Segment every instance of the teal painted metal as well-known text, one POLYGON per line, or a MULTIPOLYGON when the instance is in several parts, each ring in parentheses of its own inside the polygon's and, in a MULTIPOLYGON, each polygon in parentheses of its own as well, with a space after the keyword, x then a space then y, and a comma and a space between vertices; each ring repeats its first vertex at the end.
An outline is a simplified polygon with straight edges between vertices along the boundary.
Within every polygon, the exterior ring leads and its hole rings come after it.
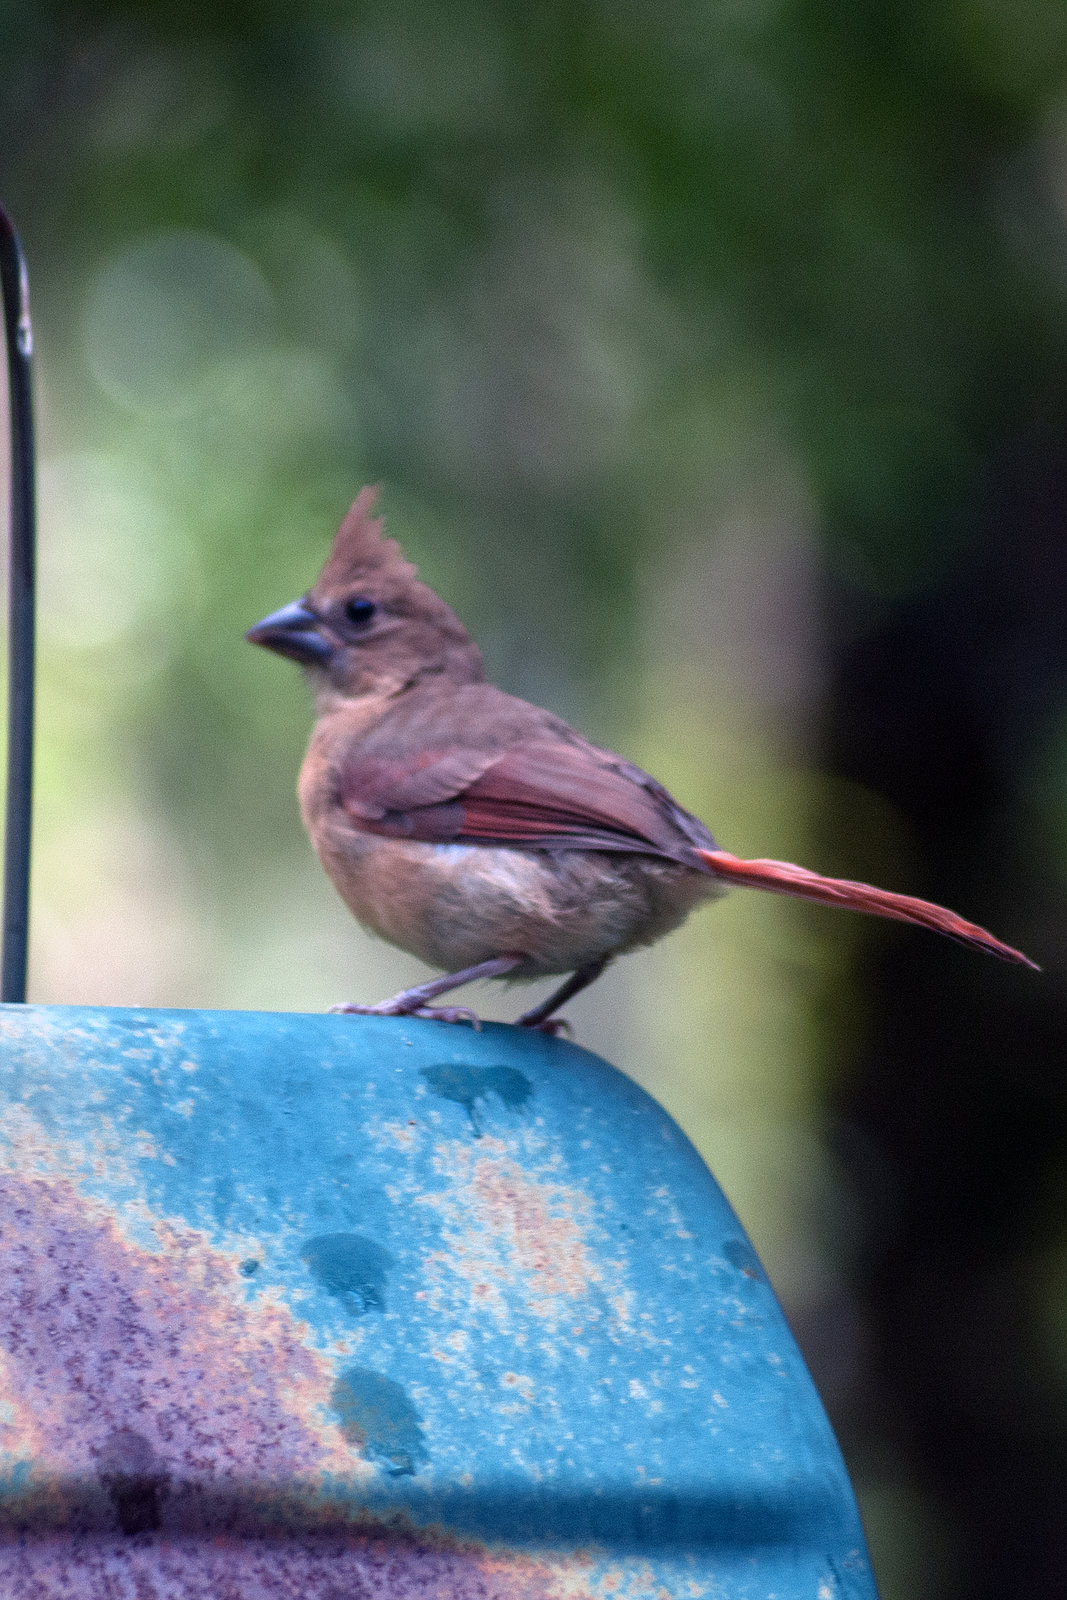
POLYGON ((823 1410, 758 1261, 714 1180, 675 1124, 633 1083, 584 1050, 519 1029, 352 1017, 0 1007, 0 1593, 301 1599, 650 1596, 747 1600, 872 1600, 874 1592, 851 1488, 823 1410))

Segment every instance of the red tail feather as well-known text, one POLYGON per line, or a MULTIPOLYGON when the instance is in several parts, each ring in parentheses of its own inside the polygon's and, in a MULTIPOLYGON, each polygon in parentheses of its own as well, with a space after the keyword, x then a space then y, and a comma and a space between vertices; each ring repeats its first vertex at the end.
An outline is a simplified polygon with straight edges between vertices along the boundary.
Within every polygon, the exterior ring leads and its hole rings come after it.
POLYGON ((729 882, 924 926, 998 958, 1040 970, 1027 956, 998 940, 988 932, 946 909, 920 899, 883 890, 862 883, 825 877, 792 864, 773 860, 743 860, 724 851, 699 849, 697 853, 715 876, 729 882))

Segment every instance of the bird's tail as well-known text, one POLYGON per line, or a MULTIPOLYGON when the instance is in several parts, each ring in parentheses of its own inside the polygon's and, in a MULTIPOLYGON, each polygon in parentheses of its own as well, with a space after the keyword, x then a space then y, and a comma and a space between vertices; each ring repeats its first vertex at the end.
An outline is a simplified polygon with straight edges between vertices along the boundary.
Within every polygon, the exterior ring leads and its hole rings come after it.
POLYGON ((971 947, 1035 970, 1041 970, 1026 955, 995 938, 987 931, 944 908, 914 897, 882 890, 863 883, 826 877, 789 863, 766 859, 743 860, 721 850, 697 849, 697 853, 712 874, 726 882, 787 895, 927 927, 971 947))

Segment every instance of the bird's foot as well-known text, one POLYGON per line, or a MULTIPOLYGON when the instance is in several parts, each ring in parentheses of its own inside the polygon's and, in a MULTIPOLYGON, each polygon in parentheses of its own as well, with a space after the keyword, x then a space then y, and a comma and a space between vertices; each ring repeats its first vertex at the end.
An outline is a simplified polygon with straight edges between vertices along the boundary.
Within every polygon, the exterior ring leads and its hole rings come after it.
POLYGON ((391 1002, 387 1001, 373 1005, 363 1005, 351 1002, 336 1003, 328 1008, 328 1014, 352 1014, 385 1016, 402 1014, 391 1002))
POLYGON ((469 1022, 477 1032, 482 1028, 482 1019, 474 1012, 468 1008, 457 1006, 444 1006, 440 1007, 422 1006, 408 1014, 421 1018, 449 1023, 469 1022))
POLYGON ((435 1007, 427 1005, 405 1004, 398 997, 372 1005, 364 1005, 348 1002, 336 1004, 329 1008, 329 1014, 352 1014, 376 1016, 408 1016, 451 1023, 470 1022, 477 1032, 482 1027, 481 1019, 469 1008, 454 1006, 435 1007))
POLYGON ((353 1003, 341 1003, 330 1008, 332 1013, 380 1016, 409 1016, 452 1023, 470 1022, 477 1031, 481 1029, 481 1019, 468 1008, 456 1006, 435 1007, 429 1003, 441 995, 476 980, 505 976, 523 961, 523 955, 514 953, 495 957, 410 988, 374 1005, 361 1005, 353 1003))
POLYGON ((541 1021, 535 1021, 527 1022, 520 1018, 517 1024, 535 1031, 539 1031, 550 1037, 556 1037, 564 1035, 573 1040, 574 1032, 571 1024, 563 1018, 547 1018, 541 1021))

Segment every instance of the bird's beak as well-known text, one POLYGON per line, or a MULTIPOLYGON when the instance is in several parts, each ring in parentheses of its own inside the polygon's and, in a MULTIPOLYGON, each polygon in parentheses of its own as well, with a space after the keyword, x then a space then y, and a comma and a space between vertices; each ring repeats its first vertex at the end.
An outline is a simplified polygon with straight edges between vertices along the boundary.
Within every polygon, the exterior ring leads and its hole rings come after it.
POLYGON ((305 665, 324 666, 334 654, 334 646, 322 635, 320 620, 308 607, 304 600, 297 600, 269 615, 248 630, 245 636, 247 640, 305 665))

